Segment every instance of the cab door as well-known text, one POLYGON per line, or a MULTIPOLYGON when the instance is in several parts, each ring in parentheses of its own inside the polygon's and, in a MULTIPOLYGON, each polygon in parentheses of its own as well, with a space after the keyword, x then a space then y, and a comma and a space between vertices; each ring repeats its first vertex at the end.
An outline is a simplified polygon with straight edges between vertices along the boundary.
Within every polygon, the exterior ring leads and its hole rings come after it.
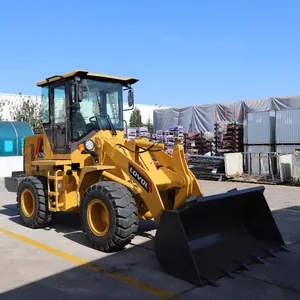
POLYGON ((67 123, 67 114, 66 103, 67 96, 65 83, 60 83, 62 84, 51 86, 51 92, 53 96, 53 117, 52 121, 53 139, 53 153, 60 154, 67 153, 68 148, 69 148, 67 136, 68 136, 67 131, 68 128, 67 123))

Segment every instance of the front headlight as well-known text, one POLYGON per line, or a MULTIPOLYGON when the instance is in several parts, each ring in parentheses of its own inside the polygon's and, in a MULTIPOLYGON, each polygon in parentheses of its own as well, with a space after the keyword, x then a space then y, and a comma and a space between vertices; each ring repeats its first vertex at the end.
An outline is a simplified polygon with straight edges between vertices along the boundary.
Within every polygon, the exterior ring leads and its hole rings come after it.
POLYGON ((86 150, 90 151, 94 149, 94 142, 92 140, 89 140, 85 141, 85 146, 86 150))

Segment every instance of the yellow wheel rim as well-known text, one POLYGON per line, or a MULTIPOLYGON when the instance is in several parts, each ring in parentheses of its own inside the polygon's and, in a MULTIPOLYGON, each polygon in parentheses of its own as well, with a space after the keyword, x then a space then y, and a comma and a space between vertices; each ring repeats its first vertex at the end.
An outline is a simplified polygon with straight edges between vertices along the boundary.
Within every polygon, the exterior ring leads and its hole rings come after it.
POLYGON ((35 200, 33 194, 29 189, 26 189, 22 192, 21 197, 21 207, 24 214, 28 218, 33 216, 35 209, 35 200))
POLYGON ((107 207, 103 201, 99 199, 94 199, 89 203, 87 211, 87 218, 89 226, 92 232, 97 236, 104 236, 109 231, 110 219, 109 211, 107 207))

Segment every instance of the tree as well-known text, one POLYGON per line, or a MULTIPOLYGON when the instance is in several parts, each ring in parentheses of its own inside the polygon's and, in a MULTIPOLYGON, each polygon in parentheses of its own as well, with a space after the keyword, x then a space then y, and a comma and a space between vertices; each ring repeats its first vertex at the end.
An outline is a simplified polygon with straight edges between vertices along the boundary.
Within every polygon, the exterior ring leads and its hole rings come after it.
POLYGON ((42 132, 42 107, 41 103, 36 100, 35 102, 30 96, 26 99, 24 98, 17 104, 10 105, 10 111, 11 117, 13 121, 24 121, 29 123, 32 128, 34 132, 34 134, 41 134, 42 132))
POLYGON ((141 113, 139 109, 135 107, 132 112, 130 117, 129 124, 130 127, 142 127, 143 125, 141 115, 141 113))
POLYGON ((148 131, 152 136, 154 129, 154 127, 152 123, 151 124, 151 120, 150 117, 149 117, 146 124, 144 125, 148 127, 148 131))

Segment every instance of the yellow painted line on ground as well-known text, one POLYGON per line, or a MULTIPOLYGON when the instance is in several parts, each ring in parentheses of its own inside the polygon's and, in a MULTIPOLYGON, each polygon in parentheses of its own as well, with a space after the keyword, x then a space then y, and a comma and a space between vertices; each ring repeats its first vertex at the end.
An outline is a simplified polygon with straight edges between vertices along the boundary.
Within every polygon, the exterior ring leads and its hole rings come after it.
POLYGON ((276 211, 281 210, 293 212, 300 213, 300 210, 291 209, 287 208, 271 208, 271 211, 276 211))
POLYGON ((280 210, 283 208, 270 208, 271 211, 275 211, 280 210))
POLYGON ((170 292, 156 287, 144 282, 122 274, 114 273, 109 272, 104 269, 106 268, 91 263, 80 258, 72 255, 39 242, 28 238, 5 229, 0 227, 0 233, 2 233, 25 243, 48 252, 52 254, 74 263, 81 266, 85 267, 94 271, 100 272, 105 275, 140 289, 147 292, 164 299, 185 300, 184 298, 178 297, 174 294, 170 292))

